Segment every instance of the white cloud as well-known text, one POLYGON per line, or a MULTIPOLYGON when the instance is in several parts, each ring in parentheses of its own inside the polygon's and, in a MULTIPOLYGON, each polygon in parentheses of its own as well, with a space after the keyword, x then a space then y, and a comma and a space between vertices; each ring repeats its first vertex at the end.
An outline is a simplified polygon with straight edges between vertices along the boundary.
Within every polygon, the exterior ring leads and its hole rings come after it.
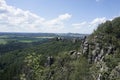
POLYGON ((92 26, 93 25, 102 23, 106 21, 106 18, 104 17, 102 18, 96 18, 92 21, 90 22, 92 26))
POLYGON ((101 0, 96 0, 96 2, 99 2, 101 0))
POLYGON ((56 19, 61 20, 65 20, 71 18, 71 15, 70 15, 67 13, 63 15, 61 15, 56 19))
POLYGON ((97 28, 98 24, 104 23, 106 20, 106 18, 104 17, 102 18, 96 18, 89 22, 84 21, 84 22, 72 24, 74 32, 75 31, 81 33, 88 33, 86 34, 91 33, 97 28))
POLYGON ((70 16, 67 12, 66 14, 61 15, 56 18, 45 22, 43 25, 49 27, 45 29, 47 30, 45 31, 50 32, 48 31, 52 32, 50 31, 54 32, 58 32, 63 31, 63 30, 65 26, 64 27, 64 22, 62 21, 69 20, 67 19, 71 18, 71 14, 70 16))
MULTIPOLYGON (((98 24, 102 23, 106 21, 106 18, 104 17, 100 18, 96 18, 90 21, 85 21, 78 23, 73 23, 72 26, 68 24, 67 25, 66 27, 65 21, 69 20, 69 19, 73 16, 67 13, 60 15, 59 16, 55 18, 50 20, 46 20, 46 19, 35 14, 30 12, 31 11, 26 11, 9 5, 8 6, 5 0, 0 0, 0 32, 55 32, 59 33, 60 32, 67 32, 84 33, 92 33, 94 29, 96 29, 98 25, 98 24)), ((95 1, 99 1, 101 0, 97 0, 95 1)), ((113 19, 108 19, 111 20, 113 19)))
POLYGON ((82 22, 80 23, 72 24, 72 26, 77 26, 75 27, 84 26, 88 23, 86 22, 82 22))
POLYGON ((57 32, 63 29, 64 27, 64 21, 65 21, 71 18, 71 15, 67 13, 65 14, 60 15, 56 18, 51 20, 46 20, 46 19, 35 14, 30 12, 31 11, 27 11, 11 6, 7 5, 6 1, 4 0, 0 0, 0 31, 4 32, 8 31, 6 32, 10 31, 15 32, 19 31, 17 32, 57 32))

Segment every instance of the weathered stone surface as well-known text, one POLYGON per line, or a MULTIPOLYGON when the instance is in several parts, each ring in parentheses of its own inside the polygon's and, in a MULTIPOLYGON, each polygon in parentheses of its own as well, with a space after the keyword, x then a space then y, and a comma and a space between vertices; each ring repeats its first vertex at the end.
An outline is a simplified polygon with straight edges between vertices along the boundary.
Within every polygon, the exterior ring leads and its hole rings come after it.
POLYGON ((82 50, 83 48, 82 53, 82 54, 86 56, 89 54, 89 44, 87 40, 86 41, 86 37, 85 40, 82 46, 82 50))
POLYGON ((47 59, 47 66, 51 66, 53 64, 54 60, 54 59, 52 56, 48 56, 47 59))
POLYGON ((113 48, 114 47, 110 46, 109 45, 107 53, 110 54, 114 53, 113 52, 113 48))
POLYGON ((104 51, 105 50, 101 49, 100 54, 98 56, 98 61, 100 61, 104 55, 104 51))

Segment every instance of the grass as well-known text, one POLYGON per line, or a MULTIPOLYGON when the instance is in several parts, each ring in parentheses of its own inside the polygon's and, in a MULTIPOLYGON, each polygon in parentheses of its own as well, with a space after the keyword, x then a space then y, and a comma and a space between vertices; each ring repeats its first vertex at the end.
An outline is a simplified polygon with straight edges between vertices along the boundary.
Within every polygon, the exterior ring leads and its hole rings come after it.
POLYGON ((0 39, 0 44, 7 44, 7 41, 4 39, 0 39))
POLYGON ((0 38, 0 44, 7 44, 8 42, 9 40, 9 42, 13 41, 17 42, 15 41, 25 43, 30 43, 40 41, 46 39, 51 39, 55 37, 49 37, 43 36, 39 37, 41 36, 33 37, 32 38, 30 37, 19 36, 13 37, 5 35, 1 35, 0 38))
POLYGON ((18 42, 29 43, 34 42, 31 40, 21 40, 18 42))
POLYGON ((0 36, 0 39, 7 38, 9 37, 6 35, 2 35, 4 36, 0 36))
POLYGON ((35 37, 37 38, 46 39, 47 38, 48 39, 55 38, 53 37, 35 37))

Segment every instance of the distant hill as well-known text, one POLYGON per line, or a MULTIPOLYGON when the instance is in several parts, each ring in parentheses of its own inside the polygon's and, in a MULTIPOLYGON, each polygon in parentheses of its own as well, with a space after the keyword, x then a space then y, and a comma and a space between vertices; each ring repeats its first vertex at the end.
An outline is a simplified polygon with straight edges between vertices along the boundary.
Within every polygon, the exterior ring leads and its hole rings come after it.
POLYGON ((61 36, 65 36, 68 37, 66 36, 75 37, 81 37, 89 35, 87 34, 72 33, 19 33, 5 32, 0 32, 0 36, 4 36, 7 35, 5 36, 15 37, 19 36, 30 37, 39 37, 37 36, 46 37, 52 37, 61 36))
POLYGON ((67 37, 73 37, 84 38, 84 37, 89 35, 90 34, 85 34, 73 33, 57 33, 58 36, 67 37))

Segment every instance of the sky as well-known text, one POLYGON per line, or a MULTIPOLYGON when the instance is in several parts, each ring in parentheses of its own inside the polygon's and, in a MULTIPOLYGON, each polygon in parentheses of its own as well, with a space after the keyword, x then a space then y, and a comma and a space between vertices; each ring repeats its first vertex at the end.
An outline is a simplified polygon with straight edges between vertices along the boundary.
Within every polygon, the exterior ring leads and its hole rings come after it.
POLYGON ((89 34, 91 33, 96 29, 99 24, 103 23, 107 20, 111 20, 116 17, 120 16, 120 0, 0 0, 0 32, 32 32, 37 33, 41 32, 46 33, 70 33, 68 32, 75 33, 89 34))

